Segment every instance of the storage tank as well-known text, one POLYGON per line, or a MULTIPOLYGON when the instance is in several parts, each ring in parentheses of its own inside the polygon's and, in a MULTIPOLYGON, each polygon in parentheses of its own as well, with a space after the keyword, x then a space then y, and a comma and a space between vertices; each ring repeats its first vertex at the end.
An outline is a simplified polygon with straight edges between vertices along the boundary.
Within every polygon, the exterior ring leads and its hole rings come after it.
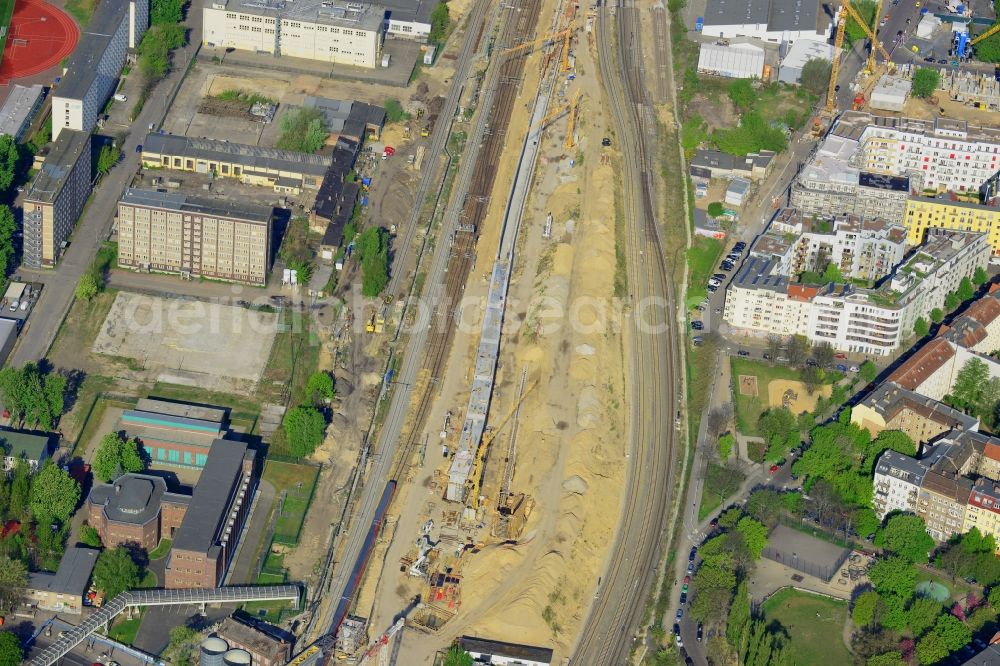
POLYGON ((223 656, 224 666, 250 666, 252 661, 250 653, 242 649, 230 649, 223 656))
POLYGON ((229 648, 227 643, 222 638, 216 637, 209 637, 200 644, 200 666, 224 666, 223 656, 229 648))

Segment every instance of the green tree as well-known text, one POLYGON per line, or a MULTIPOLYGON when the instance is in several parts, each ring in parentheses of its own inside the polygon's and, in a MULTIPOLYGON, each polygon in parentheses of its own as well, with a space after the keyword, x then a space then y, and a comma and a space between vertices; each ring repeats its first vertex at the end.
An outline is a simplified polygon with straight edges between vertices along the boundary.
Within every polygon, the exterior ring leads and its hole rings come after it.
POLYGON ((804 88, 817 97, 823 97, 827 92, 829 81, 831 74, 831 63, 826 60, 818 58, 810 58, 802 67, 800 78, 800 84, 804 88))
POLYGON ((956 292, 957 297, 963 302, 973 299, 975 295, 975 288, 972 282, 968 277, 963 277, 956 292))
POLYGON ((866 666, 906 666, 906 662, 903 660, 901 651, 896 650, 869 657, 866 661, 866 666))
POLYGON ((44 399, 50 415, 50 420, 53 425, 63 413, 65 409, 65 401, 67 386, 67 378, 60 374, 51 372, 44 376, 43 383, 43 389, 44 399))
POLYGON ((751 614, 750 599, 746 580, 741 580, 738 586, 730 608, 726 630, 726 638, 730 645, 735 648, 739 648, 740 639, 744 628, 751 618, 751 614))
POLYGON ((121 157, 121 150, 116 146, 109 144, 105 144, 101 149, 98 156, 97 170, 100 175, 105 175, 117 164, 121 157))
POLYGON ((0 191, 7 191, 11 186, 17 173, 18 163, 20 159, 20 155, 15 139, 10 135, 0 136, 0 191))
POLYGON ((907 623, 914 636, 918 638, 927 630, 934 626, 937 619, 942 613, 944 609, 941 603, 933 599, 925 597, 917 597, 912 602, 907 611, 907 623))
POLYGON ((939 82, 939 74, 937 69, 922 67, 917 69, 913 75, 912 80, 911 92, 915 97, 922 98, 927 98, 932 96, 936 92, 939 82))
POLYGON ((728 96, 739 112, 745 112, 751 110, 756 100, 756 94, 749 80, 747 79, 737 79, 728 85, 728 96))
POLYGON ((961 301, 957 292, 949 292, 945 298, 945 303, 944 303, 946 311, 950 312, 957 308, 961 301))
POLYGON ((28 510, 30 501, 30 470, 28 465, 23 459, 19 459, 16 463, 10 489, 10 493, 9 516, 15 519, 23 519, 28 510))
POLYGON ((389 278, 389 266, 387 232, 383 227, 370 227, 359 235, 356 244, 356 249, 360 257, 362 272, 362 294, 369 298, 374 298, 380 294, 388 284, 389 278))
POLYGON ((88 525, 83 525, 81 528, 80 537, 80 541, 87 546, 94 548, 100 548, 103 546, 99 533, 95 528, 88 525))
POLYGON ((64 470, 49 460, 35 476, 31 484, 30 499, 29 507, 40 523, 54 520, 64 524, 74 512, 80 499, 81 491, 79 484, 64 470))
POLYGON ((929 551, 934 547, 934 540, 927 534, 924 520, 918 516, 911 514, 897 514, 888 518, 884 528, 878 532, 875 541, 876 545, 891 553, 898 555, 913 563, 926 563, 929 551))
POLYGON ((16 634, 10 631, 0 631, 0 666, 17 666, 21 664, 24 658, 24 652, 19 639, 16 634))
POLYGON ((145 469, 145 464, 139 452, 137 441, 123 438, 116 432, 105 435, 100 442, 92 462, 92 468, 96 477, 105 482, 110 482, 123 474, 140 472, 145 469))
POLYGON ((150 21, 151 25, 170 25, 180 23, 183 19, 183 10, 184 0, 153 0, 150 4, 150 21))
POLYGON ((716 218, 720 217, 724 214, 725 210, 723 203, 717 201, 713 201, 708 204, 707 209, 707 214, 711 217, 716 218))
POLYGON ((28 579, 28 571, 24 562, 18 559, 14 559, 5 555, 0 555, 0 610, 4 613, 12 612, 23 602, 28 579))
POLYGON ((719 455, 721 460, 725 461, 730 457, 735 444, 735 437, 731 434, 728 433, 723 435, 719 439, 719 455))
POLYGON ((450 15, 448 7, 445 2, 441 2, 431 13, 431 28, 428 38, 429 42, 438 44, 446 37, 450 22, 450 15))
POLYGON ((993 625, 997 622, 998 611, 990 606, 981 606, 968 615, 966 622, 970 630, 974 633, 978 632, 988 625, 993 625))
POLYGON ((880 598, 877 592, 871 591, 861 593, 856 599, 852 611, 852 621, 857 627, 864 628, 868 627, 874 623, 875 614, 880 598))
POLYGON ((325 433, 326 423, 322 414, 314 408, 309 406, 299 406, 289 411, 284 418, 283 427, 288 443, 289 451, 293 456, 301 458, 310 455, 323 440, 325 433))
POLYGON ((925 337, 929 334, 930 328, 928 322, 922 317, 918 317, 914 323, 913 331, 915 336, 919 338, 925 337))
POLYGON ((750 517, 744 517, 738 523, 736 529, 743 537, 746 546, 754 559, 759 559, 767 543, 768 532, 767 527, 760 522, 750 517))
POLYGON ((894 556, 879 560, 872 565, 869 571, 869 579, 876 590, 884 596, 889 595, 895 595, 905 600, 912 596, 916 582, 917 573, 910 562, 903 557, 894 556))
POLYGON ((52 374, 43 376, 35 364, 29 363, 18 369, 9 366, 0 370, 0 397, 10 413, 13 422, 25 422, 31 426, 51 431, 61 414, 62 403, 54 399, 59 386, 65 391, 65 378, 52 374), (49 381, 53 382, 49 390, 44 386, 49 381), (54 407, 58 407, 60 411, 54 411, 54 407))
POLYGON ((905 608, 905 601, 900 597, 894 594, 881 595, 879 607, 876 613, 880 625, 888 629, 897 630, 902 630, 906 625, 907 620, 905 608))
POLYGON ((936 632, 933 631, 928 633, 919 640, 916 645, 916 654, 920 665, 929 666, 945 659, 950 654, 942 636, 936 632))
POLYGON ((306 153, 314 153, 324 146, 329 135, 325 117, 319 109, 311 107, 301 107, 282 116, 281 125, 281 133, 277 142, 277 147, 282 149, 306 153))
POLYGON ((950 653, 959 650, 963 647, 971 642, 972 638, 971 630, 961 620, 950 614, 944 614, 937 619, 933 631, 941 636, 945 646, 950 653))
POLYGON ((93 299, 99 292, 99 286, 96 278, 93 273, 88 271, 81 276, 76 287, 75 294, 78 299, 89 301, 93 299))
POLYGON ((93 571, 93 583, 98 589, 103 591, 108 599, 112 598, 125 591, 136 588, 142 579, 143 572, 141 568, 132 558, 128 549, 122 545, 112 549, 105 550, 99 555, 93 571))
POLYGON ((785 443, 790 433, 798 434, 798 425, 796 419, 789 410, 783 407, 773 407, 762 413, 758 419, 758 430, 763 438, 768 442, 769 446, 780 446, 785 443))
MULTIPOLYGON (((930 316, 931 320, 935 323, 939 323, 943 320, 944 316, 944 312, 939 308, 935 308, 931 310, 930 316)), ((947 304, 947 298, 946 300, 946 306, 947 304)))
POLYGON ((878 374, 877 366, 871 360, 866 360, 859 368, 859 375, 864 382, 869 383, 875 380, 878 374))
POLYGON ((972 279, 973 283, 977 286, 981 286, 987 282, 989 278, 987 271, 982 267, 977 267, 975 271, 972 279))
POLYGON ((978 358, 973 357, 966 362, 956 376, 955 382, 952 391, 952 396, 964 406, 971 408, 979 405, 983 390, 989 379, 989 368, 983 361, 978 358))
POLYGON ((17 230, 17 226, 15 220, 14 215, 9 206, 0 204, 0 270, 5 276, 12 265, 15 256, 14 235, 17 230))
POLYGON ((335 389, 333 376, 329 373, 324 371, 317 371, 310 376, 307 382, 306 389, 306 393, 314 404, 325 401, 331 400, 335 394, 335 389))
POLYGON ((842 282, 843 278, 839 267, 832 261, 827 264, 822 277, 822 282, 825 284, 842 282))
POLYGON ((912 439, 903 431, 895 430, 884 430, 877 435, 867 447, 863 469, 865 473, 870 473, 879 456, 886 450, 892 450, 912 457, 916 455, 916 446, 912 439))
POLYGON ((870 507, 862 507, 855 511, 853 517, 855 529, 858 534, 866 537, 876 533, 880 526, 880 521, 874 512, 870 507))
POLYGON ((472 656, 457 645, 452 645, 449 649, 445 657, 444 666, 473 666, 474 662, 472 656))

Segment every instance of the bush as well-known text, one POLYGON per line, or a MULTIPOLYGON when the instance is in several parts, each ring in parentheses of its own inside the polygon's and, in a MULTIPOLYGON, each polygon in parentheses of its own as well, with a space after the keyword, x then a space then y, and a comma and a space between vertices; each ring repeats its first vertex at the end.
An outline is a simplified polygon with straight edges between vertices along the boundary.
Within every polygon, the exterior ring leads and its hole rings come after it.
POLYGON ((740 126, 732 129, 716 131, 712 137, 718 147, 722 151, 735 156, 744 156, 749 153, 759 151, 763 149, 781 152, 787 148, 787 139, 785 133, 780 129, 771 127, 758 112, 749 112, 742 115, 740 126))
POLYGON ((813 94, 821 97, 825 95, 828 89, 832 66, 830 62, 819 58, 811 58, 804 64, 800 80, 801 86, 813 94))
POLYGON ((450 22, 450 15, 448 7, 445 2, 441 2, 431 13, 431 28, 428 39, 431 43, 439 43, 446 37, 450 22))
POLYGON ((711 217, 715 218, 720 217, 724 214, 725 209, 723 203, 716 201, 708 204, 707 210, 707 214, 711 217))
POLYGON ((315 153, 325 144, 328 137, 328 130, 324 114, 317 108, 300 108, 286 114, 282 117, 281 126, 282 131, 276 146, 281 149, 307 153, 315 153))
POLYGON ((370 227, 360 234, 356 243, 356 250, 360 256, 362 271, 362 294, 370 299, 379 295, 389 282, 389 267, 387 233, 385 229, 380 227, 370 227))
POLYGON ((386 118, 389 123, 394 123, 402 120, 406 120, 410 118, 410 114, 405 112, 399 100, 391 98, 384 101, 384 109, 386 113, 386 118))
POLYGON ((922 98, 927 98, 934 94, 937 89, 939 82, 939 73, 937 69, 922 67, 917 69, 913 76, 912 81, 911 91, 914 96, 922 98))

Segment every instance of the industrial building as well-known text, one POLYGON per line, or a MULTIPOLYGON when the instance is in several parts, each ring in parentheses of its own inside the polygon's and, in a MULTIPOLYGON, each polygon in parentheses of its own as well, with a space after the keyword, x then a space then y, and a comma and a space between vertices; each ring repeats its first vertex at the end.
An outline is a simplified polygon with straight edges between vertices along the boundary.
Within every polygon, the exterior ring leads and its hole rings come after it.
POLYGON ((711 74, 731 78, 762 79, 765 66, 765 53, 762 48, 751 44, 718 44, 706 43, 701 45, 697 69, 699 73, 711 74))
POLYGON ((359 183, 350 178, 359 147, 357 143, 340 139, 334 148, 331 165, 327 171, 310 214, 310 226, 325 233, 321 244, 324 249, 334 251, 340 247, 345 226, 351 218, 361 189, 359 183))
POLYGON ((929 229, 937 228, 979 232, 986 234, 994 254, 1000 254, 1000 208, 962 200, 944 195, 934 197, 914 196, 907 200, 903 222, 907 228, 908 239, 911 244, 920 244, 929 229))
POLYGON ((329 132, 339 138, 345 138, 360 144, 367 140, 379 140, 386 120, 384 108, 363 102, 348 100, 336 100, 306 95, 303 100, 303 106, 320 110, 324 114, 329 132))
POLYGON ((13 471, 19 461, 23 461, 32 472, 37 471, 50 455, 50 436, 14 430, 0 429, 0 447, 3 457, 3 470, 8 474, 13 471))
POLYGON ((221 439, 214 442, 198 483, 194 490, 183 522, 175 535, 165 568, 165 588, 213 588, 222 585, 231 563, 252 505, 256 487, 256 453, 243 442, 221 439))
POLYGON ((13 137, 16 142, 22 142, 33 119, 42 105, 45 94, 45 88, 39 84, 28 86, 15 84, 10 87, 10 93, 0 109, 0 135, 7 135, 13 137))
POLYGON ((90 526, 97 530, 105 547, 112 548, 122 545, 131 545, 150 551, 156 548, 162 538, 172 538, 184 519, 190 498, 183 494, 168 492, 164 479, 157 476, 130 473, 122 475, 111 484, 95 484, 87 498, 87 519, 90 526))
POLYGON ((202 42, 206 45, 369 68, 375 68, 380 61, 386 9, 379 5, 344 2, 340 0, 301 0, 293 3, 286 0, 213 0, 203 8, 204 25, 202 42))
POLYGON ((800 39, 810 39, 816 41, 827 41, 835 21, 828 15, 822 0, 708 0, 704 16, 703 35, 726 38, 747 37, 775 43, 794 42, 800 39))
POLYGON ((123 411, 117 427, 130 438, 136 439, 143 447, 150 461, 155 465, 203 468, 207 461, 210 449, 215 440, 223 438, 226 433, 226 413, 224 409, 147 398, 139 400, 135 408, 123 411))
POLYGON ((226 617, 215 631, 216 637, 226 642, 227 649, 242 649, 251 655, 253 666, 283 666, 291 660, 293 644, 292 637, 282 630, 262 622, 240 616, 226 617))
POLYGON ((468 636, 461 636, 458 641, 458 646, 463 650, 471 655, 475 664, 488 664, 500 666, 551 666, 553 657, 553 649, 468 636))
POLYGON ((66 128, 90 133, 96 125, 98 116, 113 93, 120 73, 126 61, 128 51, 137 47, 149 24, 149 0, 106 0, 98 3, 86 29, 82 31, 78 45, 65 66, 65 72, 53 94, 52 113, 52 138, 57 139, 66 128))
POLYGON ((260 285, 265 285, 270 261, 274 211, 272 207, 233 201, 227 199, 148 189, 127 188, 118 203, 118 265, 144 271, 175 273, 185 277, 201 277, 260 285))
POLYGON ((694 183, 707 182, 712 179, 723 179, 728 180, 736 177, 753 180, 759 180, 765 177, 771 168, 775 155, 774 151, 762 150, 758 153, 750 153, 741 158, 714 150, 706 150, 698 149, 689 162, 689 175, 694 183))
POLYGON ((149 133, 144 140, 141 159, 144 166, 208 174, 225 178, 234 178, 245 184, 271 187, 277 192, 297 195, 304 189, 318 190, 331 160, 323 156, 208 139, 201 139, 172 135, 149 133))
POLYGON ((40 610, 56 613, 65 613, 81 615, 92 575, 100 551, 95 549, 72 546, 66 548, 56 573, 38 572, 30 573, 25 591, 26 604, 40 610))
POLYGON ((834 54, 834 46, 824 41, 809 39, 801 39, 794 42, 781 61, 778 70, 778 80, 785 83, 792 84, 800 83, 803 68, 808 61, 816 59, 831 62, 834 54))
POLYGON ((24 194, 23 213, 24 240, 23 263, 30 268, 52 267, 56 264, 76 222, 91 194, 91 135, 89 130, 68 129, 59 133, 36 176, 24 194))

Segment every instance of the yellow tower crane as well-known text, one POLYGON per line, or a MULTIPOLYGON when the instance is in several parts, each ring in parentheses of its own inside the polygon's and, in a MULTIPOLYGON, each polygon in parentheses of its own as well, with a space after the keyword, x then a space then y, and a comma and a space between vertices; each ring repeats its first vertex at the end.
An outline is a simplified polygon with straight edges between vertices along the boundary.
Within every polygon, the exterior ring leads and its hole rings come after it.
POLYGON ((565 113, 569 112, 569 120, 565 147, 572 148, 574 144, 573 137, 573 133, 575 126, 578 103, 581 95, 578 90, 572 99, 568 102, 561 104, 553 110, 535 126, 531 129, 537 128, 540 132, 565 113))
POLYGON ((482 437, 477 450, 472 473, 466 483, 466 497, 469 507, 477 511, 480 506, 480 493, 485 459, 491 443, 498 435, 502 429, 516 413, 518 408, 526 396, 537 385, 537 381, 531 384, 521 395, 501 421, 487 434, 482 437))
MULTIPOLYGON (((876 49, 883 57, 882 69, 892 66, 889 54, 878 39, 876 35, 858 13, 848 0, 842 0, 841 9, 838 21, 834 44, 835 48, 833 57, 825 110, 828 115, 834 113, 836 109, 836 90, 845 31, 848 18, 853 18, 871 42, 872 56, 871 62, 874 62, 874 53, 876 49)), ((877 80, 879 73, 872 69, 872 76, 877 80)))
MULTIPOLYGON (((883 4, 882 0, 876 0, 876 5, 874 17, 875 24, 873 28, 873 32, 876 39, 878 34, 881 14, 883 4)), ((875 69, 875 55, 876 49, 873 44, 872 48, 870 49, 869 56, 867 60, 866 69, 867 73, 874 73, 875 69)))
POLYGON ((573 27, 568 27, 532 41, 525 42, 516 46, 503 50, 499 56, 511 56, 526 51, 532 51, 538 48, 543 48, 558 43, 560 39, 567 38, 572 35, 573 27))
POLYGON ((972 46, 985 39, 997 33, 1000 29, 1000 21, 992 26, 985 32, 979 35, 973 39, 968 43, 972 46))

